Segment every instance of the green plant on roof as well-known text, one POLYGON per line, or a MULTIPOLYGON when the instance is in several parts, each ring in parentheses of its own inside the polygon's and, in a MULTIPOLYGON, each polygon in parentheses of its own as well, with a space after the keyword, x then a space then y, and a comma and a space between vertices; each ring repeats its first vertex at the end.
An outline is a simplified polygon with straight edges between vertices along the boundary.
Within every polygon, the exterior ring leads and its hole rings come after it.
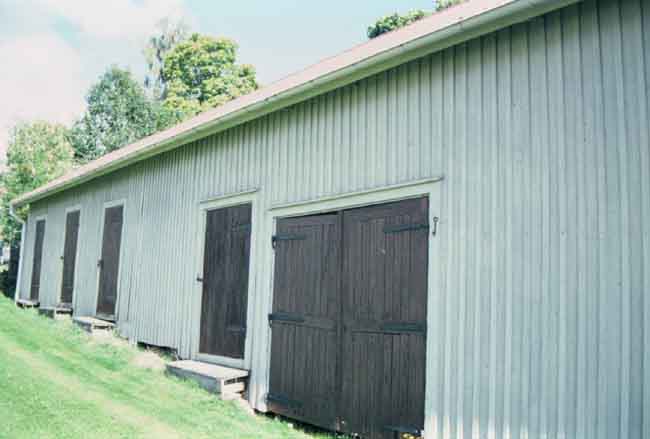
MULTIPOLYGON (((432 14, 433 13, 423 10, 414 10, 404 14, 394 13, 380 18, 372 25, 367 28, 367 36, 371 39, 411 24, 432 14)), ((460 3, 466 0, 437 0, 434 4, 435 12, 443 10, 460 3)))

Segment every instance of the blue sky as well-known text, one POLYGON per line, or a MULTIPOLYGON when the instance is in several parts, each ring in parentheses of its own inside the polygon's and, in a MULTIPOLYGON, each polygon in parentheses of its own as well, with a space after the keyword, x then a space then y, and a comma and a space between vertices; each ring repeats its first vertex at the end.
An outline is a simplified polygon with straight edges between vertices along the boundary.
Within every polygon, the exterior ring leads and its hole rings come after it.
POLYGON ((378 17, 392 12, 432 8, 433 0, 341 0, 317 1, 278 0, 274 1, 250 0, 228 1, 208 0, 0 0, 0 154, 4 155, 8 128, 20 120, 44 119, 68 124, 84 110, 83 97, 88 88, 111 63, 130 69, 141 79, 145 68, 141 48, 159 20, 166 17, 185 20, 193 31, 232 38, 240 44, 240 61, 255 65, 261 83, 266 84, 366 40, 365 28, 378 17))

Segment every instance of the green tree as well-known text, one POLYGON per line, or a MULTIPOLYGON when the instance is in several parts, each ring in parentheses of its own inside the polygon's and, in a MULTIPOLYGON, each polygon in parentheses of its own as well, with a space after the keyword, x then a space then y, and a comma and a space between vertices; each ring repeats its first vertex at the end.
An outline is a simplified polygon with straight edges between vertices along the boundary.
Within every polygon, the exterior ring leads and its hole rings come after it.
POLYGON ((385 16, 379 19, 372 25, 368 27, 367 32, 368 37, 371 39, 405 26, 426 17, 431 14, 422 10, 414 10, 402 15, 396 13, 385 16))
MULTIPOLYGON (((12 245, 18 245, 20 238, 20 226, 16 220, 9 215, 10 201, 15 198, 38 187, 63 174, 71 168, 74 162, 74 151, 67 139, 68 131, 64 126, 41 121, 17 124, 11 131, 7 152, 6 169, 1 179, 3 192, 1 205, 2 213, 0 218, 3 240, 12 245)), ((22 207, 17 210, 18 215, 23 218, 27 217, 27 207, 22 207)))
MULTIPOLYGON (((406 26, 414 22, 431 15, 431 13, 423 10, 414 10, 402 15, 396 13, 385 16, 379 19, 372 25, 368 27, 367 32, 368 37, 371 39, 392 31, 399 28, 406 26)), ((434 2, 436 12, 448 8, 466 0, 438 0, 434 2)))
POLYGON ((218 106, 235 98, 255 90, 258 86, 255 76, 255 69, 249 65, 241 65, 236 63, 237 44, 231 40, 201 35, 195 33, 186 41, 179 44, 167 54, 164 61, 163 78, 167 85, 166 96, 163 104, 168 110, 185 117, 191 116, 207 109, 218 106))
POLYGON ((437 0, 435 4, 436 6, 436 11, 440 11, 448 8, 455 5, 463 2, 467 0, 437 0))
POLYGON ((156 100, 164 100, 166 93, 166 83, 163 77, 164 59, 167 54, 177 45, 187 39, 188 35, 188 27, 183 21, 175 22, 166 17, 158 23, 155 35, 151 36, 143 52, 147 63, 147 73, 145 77, 145 88, 149 91, 150 97, 156 100))
POLYGON ((98 83, 92 86, 86 98, 87 104, 87 109, 81 118, 75 122, 72 128, 70 139, 75 151, 75 155, 78 161, 83 162, 91 160, 156 132, 170 125, 176 121, 175 117, 160 105, 148 99, 142 86, 135 80, 130 72, 113 66, 108 69, 101 77, 98 83))

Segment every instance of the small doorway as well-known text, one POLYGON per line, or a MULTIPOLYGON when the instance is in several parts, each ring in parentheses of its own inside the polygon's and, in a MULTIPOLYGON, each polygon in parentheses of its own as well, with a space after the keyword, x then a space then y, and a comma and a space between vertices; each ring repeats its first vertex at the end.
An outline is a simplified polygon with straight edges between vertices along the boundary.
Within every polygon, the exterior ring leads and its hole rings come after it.
POLYGON ((78 238, 80 215, 80 210, 75 210, 67 213, 66 218, 64 242, 63 255, 61 256, 63 264, 62 271, 61 294, 59 306, 68 309, 72 308, 76 261, 77 253, 78 238))
POLYGON ((44 243, 46 221, 43 219, 36 220, 36 231, 35 236, 31 283, 30 288, 30 300, 35 302, 39 301, 42 264, 43 247, 44 243))
POLYGON ((425 368, 429 237, 428 196, 315 215, 278 219, 274 238, 275 258, 273 312, 268 317, 272 327, 270 377, 267 404, 272 411, 327 428, 375 439, 394 439, 406 433, 418 436, 424 427, 425 368))
POLYGON ((118 205, 105 208, 104 215, 103 232, 101 256, 98 262, 99 274, 98 296, 96 316, 106 320, 115 321, 118 286, 121 243, 123 223, 123 205, 118 205))
POLYGON ((245 350, 250 256, 252 204, 248 203, 239 205, 205 210, 205 226, 203 256, 203 273, 196 278, 202 283, 199 339, 198 354, 206 356, 240 360, 244 360, 245 350))

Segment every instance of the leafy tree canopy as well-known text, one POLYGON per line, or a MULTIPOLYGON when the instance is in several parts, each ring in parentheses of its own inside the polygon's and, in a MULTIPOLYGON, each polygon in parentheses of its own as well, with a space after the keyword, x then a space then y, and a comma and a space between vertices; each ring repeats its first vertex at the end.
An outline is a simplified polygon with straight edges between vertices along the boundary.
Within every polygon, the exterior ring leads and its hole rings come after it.
MULTIPOLYGON (((2 177, 3 190, 1 207, 2 211, 0 218, 3 240, 16 245, 20 238, 20 225, 9 214, 10 200, 34 189, 62 175, 72 167, 74 152, 72 147, 68 141, 68 131, 64 126, 41 121, 17 124, 11 131, 7 152, 6 170, 2 177)), ((27 207, 22 207, 16 211, 24 219, 27 215, 27 207)))
POLYGON ((147 65, 148 70, 145 79, 145 87, 149 92, 150 97, 156 100, 164 100, 166 93, 166 83, 163 76, 164 58, 174 47, 188 38, 188 26, 182 21, 173 21, 166 17, 157 24, 156 33, 150 37, 143 51, 147 65))
POLYGON ((163 104, 169 111, 186 116, 191 116, 210 108, 218 106, 235 98, 253 91, 258 87, 255 75, 255 69, 250 65, 242 65, 236 64, 237 44, 231 40, 222 38, 215 38, 194 33, 188 40, 177 45, 166 56, 164 60, 163 77, 167 85, 167 94, 163 104))
MULTIPOLYGON (((423 10, 414 10, 402 15, 396 13, 385 16, 379 19, 372 25, 368 27, 367 32, 368 37, 371 39, 392 31, 399 28, 406 26, 416 21, 431 15, 431 13, 423 10)), ((465 0, 437 0, 435 3, 435 11, 446 9, 465 0)))
POLYGON ((160 106, 148 99, 142 86, 135 80, 130 72, 113 66, 108 69, 101 77, 98 83, 92 86, 86 98, 87 108, 83 116, 73 124, 70 137, 77 159, 81 162, 89 161, 125 145, 136 141, 170 125, 176 121, 175 117, 160 106))

